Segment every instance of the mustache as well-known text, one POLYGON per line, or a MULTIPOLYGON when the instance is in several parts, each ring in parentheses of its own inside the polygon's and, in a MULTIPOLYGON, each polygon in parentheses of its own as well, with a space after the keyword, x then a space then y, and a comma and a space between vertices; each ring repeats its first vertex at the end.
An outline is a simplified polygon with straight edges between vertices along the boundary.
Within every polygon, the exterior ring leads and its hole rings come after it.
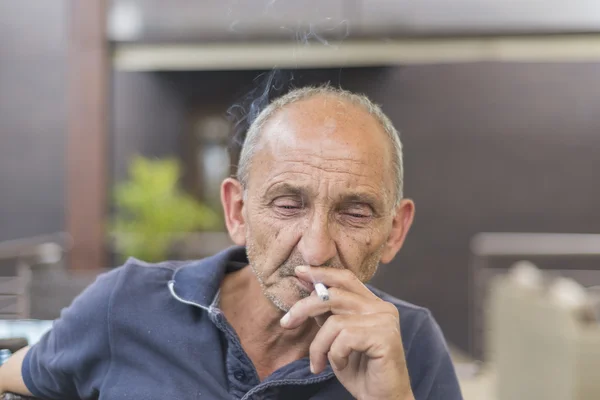
MULTIPOLYGON (((294 254, 281 264, 278 270, 280 277, 295 276, 295 267, 303 265, 312 265, 305 261, 300 255, 294 254)), ((330 260, 325 263, 317 266, 320 267, 325 267, 343 269, 344 267, 333 262, 333 260, 330 260)))

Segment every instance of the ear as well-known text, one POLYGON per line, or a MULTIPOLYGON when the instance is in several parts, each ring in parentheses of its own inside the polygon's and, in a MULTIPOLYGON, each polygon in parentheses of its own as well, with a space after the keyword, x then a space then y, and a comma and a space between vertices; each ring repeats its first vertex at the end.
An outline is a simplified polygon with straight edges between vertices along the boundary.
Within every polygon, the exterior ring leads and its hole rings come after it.
POLYGON ((397 207, 395 215, 392 224, 392 228, 387 241, 385 244, 381 259, 382 264, 391 262, 402 246, 413 221, 415 212, 415 206, 413 201, 408 199, 403 199, 397 207))
POLYGON ((233 242, 237 245, 242 246, 246 244, 246 226, 243 214, 244 201, 243 196, 243 189, 241 183, 237 180, 233 178, 226 178, 221 185, 221 200, 224 212, 226 226, 229 234, 233 242))

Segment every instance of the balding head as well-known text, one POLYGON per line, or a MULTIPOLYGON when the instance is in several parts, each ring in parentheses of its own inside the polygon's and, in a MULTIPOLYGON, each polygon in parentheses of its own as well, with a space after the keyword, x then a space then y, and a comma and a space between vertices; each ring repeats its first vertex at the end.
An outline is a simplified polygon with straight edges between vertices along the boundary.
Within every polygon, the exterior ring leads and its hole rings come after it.
POLYGON ((402 150, 396 131, 385 115, 365 97, 326 87, 299 89, 275 101, 260 114, 250 128, 241 154, 237 180, 229 177, 223 182, 221 193, 227 228, 234 243, 246 246, 249 262, 267 298, 280 309, 286 310, 300 298, 308 296, 310 292, 296 278, 294 268, 300 264, 349 270, 365 283, 372 277, 380 262, 388 263, 401 248, 413 218, 414 206, 410 200, 402 198, 402 150))
MULTIPOLYGON (((237 172, 237 177, 244 187, 248 186, 251 165, 261 140, 263 129, 282 109, 291 109, 293 104, 306 101, 312 98, 318 98, 326 103, 330 101, 337 102, 339 106, 334 115, 323 115, 323 113, 332 112, 332 108, 318 107, 305 107, 305 118, 316 118, 319 113, 321 118, 329 118, 329 123, 337 125, 344 112, 358 112, 362 111, 372 117, 374 123, 369 130, 365 130, 362 140, 365 146, 370 146, 373 138, 377 135, 377 131, 383 132, 386 136, 391 157, 392 191, 395 201, 395 205, 399 203, 403 196, 403 160, 402 145, 397 131, 389 119, 382 111, 380 107, 369 100, 366 96, 327 86, 320 87, 308 87, 294 90, 276 100, 263 110, 253 122, 248 130, 241 152, 237 172), (313 113, 307 116, 306 112, 313 113)), ((344 117, 346 121, 352 116, 348 115, 344 117)), ((285 135, 284 131, 275 134, 285 135)), ((283 140, 282 136, 276 140, 283 140)))

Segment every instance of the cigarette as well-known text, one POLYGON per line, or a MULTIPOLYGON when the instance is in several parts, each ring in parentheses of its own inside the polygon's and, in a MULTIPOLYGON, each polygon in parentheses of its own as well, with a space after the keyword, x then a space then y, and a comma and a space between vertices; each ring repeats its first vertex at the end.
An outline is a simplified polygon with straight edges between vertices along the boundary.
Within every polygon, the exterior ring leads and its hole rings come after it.
POLYGON ((322 301, 326 301, 329 300, 329 293, 327 289, 323 283, 318 282, 318 283, 313 284, 316 292, 318 296, 322 301))

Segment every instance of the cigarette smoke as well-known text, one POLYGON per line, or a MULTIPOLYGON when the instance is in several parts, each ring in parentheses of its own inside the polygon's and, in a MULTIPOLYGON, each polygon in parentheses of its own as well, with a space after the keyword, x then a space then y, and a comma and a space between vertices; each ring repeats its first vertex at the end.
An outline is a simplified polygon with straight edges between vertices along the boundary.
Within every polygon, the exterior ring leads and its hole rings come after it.
MULTIPOLYGON (((229 151, 232 164, 230 173, 234 176, 238 159, 248 129, 259 114, 270 102, 294 88, 295 78, 300 72, 292 70, 284 70, 274 67, 271 71, 260 73, 254 80, 252 86, 235 101, 227 111, 227 116, 232 126, 229 151)), ((315 21, 305 21, 301 19, 295 19, 288 13, 281 11, 290 0, 268 0, 265 5, 264 16, 280 24, 279 27, 284 36, 290 41, 290 50, 295 55, 297 50, 302 47, 315 45, 331 47, 331 51, 335 51, 338 45, 350 35, 350 22, 345 19, 338 20, 329 16, 315 18, 315 21)), ((229 6, 229 15, 231 19, 230 30, 240 35, 244 34, 243 20, 234 15, 238 0, 234 0, 229 6)), ((316 16, 320 14, 320 7, 318 2, 314 3, 316 16)), ((319 82, 323 83, 331 84, 331 82, 319 82)))

